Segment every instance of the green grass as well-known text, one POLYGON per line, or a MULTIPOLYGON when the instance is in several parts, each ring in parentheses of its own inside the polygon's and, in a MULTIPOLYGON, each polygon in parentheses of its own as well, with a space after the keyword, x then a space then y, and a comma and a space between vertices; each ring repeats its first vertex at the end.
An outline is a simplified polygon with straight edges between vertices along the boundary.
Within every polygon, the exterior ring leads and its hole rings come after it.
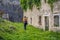
POLYGON ((44 30, 38 29, 30 25, 27 26, 27 30, 25 31, 23 27, 23 23, 14 23, 4 20, 5 21, 0 21, 0 39, 5 40, 60 40, 60 33, 56 32, 42 31, 44 30), (13 28, 12 30, 10 27, 11 25, 13 28))

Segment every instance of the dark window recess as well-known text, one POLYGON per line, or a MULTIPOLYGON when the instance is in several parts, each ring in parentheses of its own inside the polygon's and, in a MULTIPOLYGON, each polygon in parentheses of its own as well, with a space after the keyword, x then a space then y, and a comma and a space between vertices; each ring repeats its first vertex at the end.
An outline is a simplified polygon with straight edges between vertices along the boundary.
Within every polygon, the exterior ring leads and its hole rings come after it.
POLYGON ((41 16, 39 16, 39 25, 43 24, 41 22, 41 16))
POLYGON ((45 4, 46 2, 46 0, 45 0, 45 4))
POLYGON ((30 18, 31 22, 32 25, 32 18, 30 18))
POLYGON ((54 17, 54 26, 57 26, 55 27, 59 26, 59 16, 57 15, 55 16, 54 17))
POLYGON ((45 29, 46 31, 49 30, 49 17, 47 16, 45 16, 45 29))

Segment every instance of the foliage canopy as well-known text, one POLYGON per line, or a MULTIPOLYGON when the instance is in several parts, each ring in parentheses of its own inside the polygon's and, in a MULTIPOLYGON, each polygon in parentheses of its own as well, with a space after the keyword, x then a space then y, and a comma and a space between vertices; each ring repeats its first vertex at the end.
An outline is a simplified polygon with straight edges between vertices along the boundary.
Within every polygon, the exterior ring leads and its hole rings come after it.
POLYGON ((41 0, 20 0, 20 2, 22 9, 24 9, 26 12, 27 8, 32 9, 34 4, 35 5, 36 5, 37 8, 41 6, 41 0))

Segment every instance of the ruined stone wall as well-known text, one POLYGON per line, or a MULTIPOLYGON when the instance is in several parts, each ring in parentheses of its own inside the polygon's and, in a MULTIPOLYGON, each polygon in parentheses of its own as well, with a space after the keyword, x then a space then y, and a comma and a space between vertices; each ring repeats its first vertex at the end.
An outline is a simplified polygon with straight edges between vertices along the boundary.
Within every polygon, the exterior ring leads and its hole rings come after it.
MULTIPOLYGON (((54 30, 52 31, 56 31, 58 28, 60 31, 60 26, 58 27, 54 27, 54 15, 56 12, 59 16, 60 14, 60 0, 59 2, 55 2, 54 5, 53 11, 52 13, 51 8, 49 4, 44 2, 44 0, 42 0, 41 3, 42 3, 39 11, 36 7, 37 6, 34 6, 32 11, 28 9, 28 10, 24 12, 24 16, 27 16, 28 18, 28 23, 38 28, 44 29, 45 31, 45 16, 48 16, 49 20, 49 31, 54 30), (39 25, 39 16, 43 17, 41 19, 41 23, 43 24, 39 25), (31 17, 32 19, 32 24, 31 21, 31 17)), ((59 23, 59 25, 60 25, 60 24, 59 23)))

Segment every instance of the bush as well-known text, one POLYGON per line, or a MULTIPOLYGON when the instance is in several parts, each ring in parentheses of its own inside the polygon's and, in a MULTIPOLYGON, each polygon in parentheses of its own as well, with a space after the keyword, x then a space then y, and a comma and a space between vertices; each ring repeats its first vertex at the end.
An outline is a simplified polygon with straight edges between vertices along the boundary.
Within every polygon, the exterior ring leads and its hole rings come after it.
POLYGON ((4 40, 4 38, 0 36, 0 40, 4 40))
POLYGON ((0 17, 0 22, 4 22, 5 21, 1 18, 0 17))

